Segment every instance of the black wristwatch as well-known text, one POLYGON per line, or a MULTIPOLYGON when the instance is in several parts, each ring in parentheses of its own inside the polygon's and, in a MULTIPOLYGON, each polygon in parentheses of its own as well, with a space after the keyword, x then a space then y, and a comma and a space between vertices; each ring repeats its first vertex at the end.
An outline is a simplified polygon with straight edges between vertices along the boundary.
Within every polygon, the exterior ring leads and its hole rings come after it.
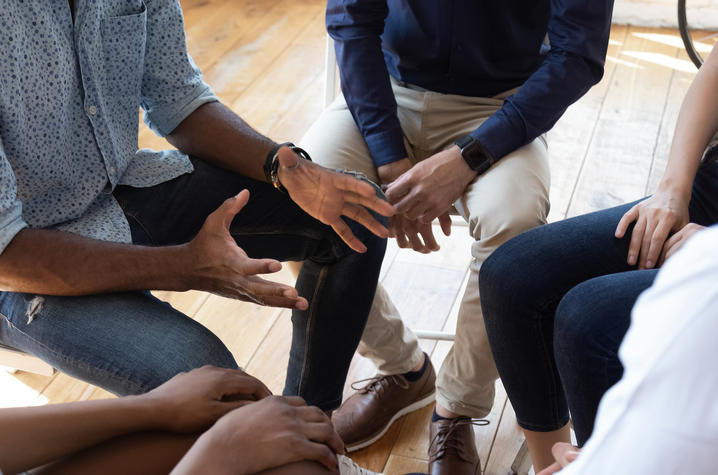
POLYGON ((467 135, 454 142, 460 149, 463 158, 471 169, 475 171, 480 175, 486 171, 489 167, 495 163, 494 159, 487 149, 479 142, 469 135, 467 135))
POLYGON ((309 155, 306 151, 290 142, 285 142, 271 149, 267 155, 263 168, 265 176, 268 182, 274 186, 277 190, 286 192, 286 190, 279 180, 278 175, 279 164, 278 153, 279 149, 286 146, 302 159, 312 161, 309 155))

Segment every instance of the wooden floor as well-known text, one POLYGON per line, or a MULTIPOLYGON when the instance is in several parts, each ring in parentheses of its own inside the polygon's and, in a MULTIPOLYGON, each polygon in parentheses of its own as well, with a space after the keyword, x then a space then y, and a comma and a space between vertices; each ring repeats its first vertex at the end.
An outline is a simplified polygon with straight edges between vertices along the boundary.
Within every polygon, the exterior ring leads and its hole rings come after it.
MULTIPOLYGON (((681 50, 678 34, 671 30, 616 26, 612 30, 605 75, 601 83, 570 108, 549 136, 552 172, 551 221, 640 198, 655 188, 663 170, 680 102, 696 70, 681 50)), ((262 132, 279 141, 298 140, 321 110, 324 54, 323 0, 184 0, 185 14, 190 52, 221 99, 262 132)), ((470 259, 470 240, 464 226, 456 225, 451 239, 442 238, 440 252, 426 256, 400 249, 390 242, 381 278, 408 323, 414 327, 453 330, 470 259)), ((229 300, 198 292, 158 294, 217 333, 234 353, 240 365, 266 382, 273 391, 281 391, 288 354, 290 327, 288 312, 229 300)), ((365 467, 391 475, 426 470, 429 408, 400 419, 382 440, 353 456, 365 467)), ((60 373, 50 377, 21 373, 12 375, 0 371, 0 406, 52 403, 110 397, 106 392, 60 373)), ((508 474, 511 461, 522 440, 511 407, 499 382, 489 426, 475 428, 483 466, 487 474, 508 474)), ((451 345, 425 341, 421 343, 438 368, 451 345)), ((371 376, 374 370, 369 362, 354 358, 349 381, 371 376)), ((141 147, 165 148, 168 144, 143 129, 140 136, 141 147)), ((277 277, 284 282, 293 281, 287 270, 277 277)))

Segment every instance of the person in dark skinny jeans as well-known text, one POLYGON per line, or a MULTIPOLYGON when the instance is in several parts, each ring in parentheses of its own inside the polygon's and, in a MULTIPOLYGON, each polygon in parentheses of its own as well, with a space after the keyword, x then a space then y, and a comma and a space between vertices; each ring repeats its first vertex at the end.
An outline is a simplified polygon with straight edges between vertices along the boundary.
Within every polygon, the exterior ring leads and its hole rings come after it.
POLYGON ((606 390, 619 380, 623 370, 616 353, 630 323, 630 312, 639 294, 652 284, 659 266, 682 246, 695 232, 718 221, 718 151, 714 148, 704 151, 718 130, 718 52, 714 49, 688 91, 680 112, 666 170, 656 192, 643 200, 536 228, 508 241, 489 257, 480 273, 480 291, 488 336, 497 367, 526 438, 536 472, 552 463, 551 448, 554 442, 568 441, 569 414, 580 447, 591 434, 599 401, 606 390))

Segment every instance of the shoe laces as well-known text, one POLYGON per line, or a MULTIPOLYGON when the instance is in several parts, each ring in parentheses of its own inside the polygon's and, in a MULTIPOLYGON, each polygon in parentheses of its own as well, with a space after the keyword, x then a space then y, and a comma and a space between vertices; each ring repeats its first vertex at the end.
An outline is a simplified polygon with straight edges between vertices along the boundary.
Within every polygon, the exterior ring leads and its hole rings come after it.
POLYGON ((475 426, 485 426, 489 424, 489 421, 485 419, 474 419, 467 417, 460 416, 452 419, 449 423, 441 426, 433 438, 430 443, 429 454, 430 459, 438 459, 444 456, 448 452, 453 452, 457 454, 462 454, 464 450, 464 440, 456 437, 455 436, 459 427, 468 425, 475 426))
POLYGON ((359 466, 353 460, 346 456, 338 455, 339 469, 340 475, 385 475, 382 473, 374 472, 359 466))
POLYGON ((379 374, 371 378, 368 378, 356 381, 351 384, 352 389, 364 393, 375 392, 379 393, 385 391, 383 390, 391 385, 396 385, 403 389, 409 389, 409 383, 402 375, 381 375, 379 374), (362 387, 360 383, 366 383, 362 387))

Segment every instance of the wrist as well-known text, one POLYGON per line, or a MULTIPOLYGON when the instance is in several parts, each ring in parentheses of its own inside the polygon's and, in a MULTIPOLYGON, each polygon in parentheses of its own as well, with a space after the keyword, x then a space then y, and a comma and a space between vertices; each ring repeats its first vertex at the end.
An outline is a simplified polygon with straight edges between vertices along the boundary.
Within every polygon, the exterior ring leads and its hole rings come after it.
POLYGON ((379 178, 380 184, 388 184, 392 182, 412 167, 411 161, 407 158, 403 158, 397 161, 388 163, 377 167, 377 174, 379 178))
POLYGON ((458 171, 458 176, 461 176, 465 178, 465 185, 467 185, 476 178, 479 174, 476 170, 472 169, 469 164, 464 158, 462 154, 461 150, 457 144, 447 150, 450 154, 451 158, 450 159, 455 165, 458 171))
POLYGON ((656 190, 656 193, 666 194, 673 200, 677 200, 682 204, 686 204, 690 202, 692 187, 692 180, 690 183, 686 180, 677 180, 669 178, 664 178, 659 184, 656 190))

